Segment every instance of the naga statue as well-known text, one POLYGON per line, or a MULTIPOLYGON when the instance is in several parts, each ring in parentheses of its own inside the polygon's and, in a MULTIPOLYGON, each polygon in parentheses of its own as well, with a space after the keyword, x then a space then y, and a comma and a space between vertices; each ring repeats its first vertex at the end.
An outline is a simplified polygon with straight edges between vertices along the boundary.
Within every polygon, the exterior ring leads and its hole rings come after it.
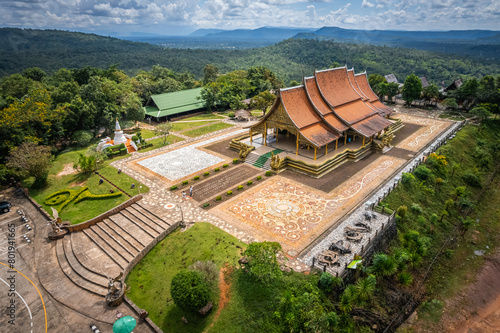
POLYGON ((253 149, 256 147, 248 145, 240 141, 239 144, 239 158, 243 160, 244 160, 253 149))
POLYGON ((280 158, 278 154, 274 155, 275 154, 271 152, 271 161, 270 165, 273 170, 279 170, 283 168, 285 164, 285 160, 281 158, 280 158))
POLYGON ((381 140, 384 146, 389 147, 391 146, 391 143, 395 136, 391 133, 392 134, 389 134, 383 137, 382 140, 381 140))

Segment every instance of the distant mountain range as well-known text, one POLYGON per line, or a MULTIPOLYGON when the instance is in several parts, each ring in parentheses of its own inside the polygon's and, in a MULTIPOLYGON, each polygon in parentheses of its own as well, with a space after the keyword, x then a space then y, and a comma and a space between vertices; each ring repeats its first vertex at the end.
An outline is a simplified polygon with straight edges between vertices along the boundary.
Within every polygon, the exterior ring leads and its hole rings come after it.
POLYGON ((323 27, 319 29, 291 27, 262 27, 257 29, 238 29, 232 30, 210 29, 199 29, 186 36, 137 35, 119 38, 128 40, 139 41, 171 48, 208 49, 241 49, 263 47, 268 46, 289 38, 327 40, 343 43, 358 44, 367 44, 380 46, 399 47, 418 49, 437 52, 479 57, 490 59, 500 59, 500 31, 484 30, 419 31, 389 30, 368 30, 346 29, 335 27, 323 27))

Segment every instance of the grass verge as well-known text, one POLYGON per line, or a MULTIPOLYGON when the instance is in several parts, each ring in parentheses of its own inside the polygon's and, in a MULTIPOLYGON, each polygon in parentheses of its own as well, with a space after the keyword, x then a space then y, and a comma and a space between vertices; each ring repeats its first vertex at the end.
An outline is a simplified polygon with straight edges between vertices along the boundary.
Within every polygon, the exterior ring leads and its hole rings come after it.
POLYGON ((163 140, 164 139, 160 138, 149 140, 148 139, 147 143, 151 143, 154 145, 153 146, 143 149, 142 148, 139 152, 141 153, 156 149, 184 140, 183 138, 170 134, 167 139, 165 145, 163 144, 163 140))
POLYGON ((246 244, 211 224, 199 222, 184 232, 177 230, 168 236, 148 253, 131 272, 127 278, 127 284, 130 288, 128 296, 140 307, 148 311, 151 319, 165 332, 203 332, 212 319, 215 312, 218 300, 214 300, 214 308, 208 316, 204 317, 200 315, 185 313, 174 304, 170 295, 170 286, 173 276, 197 261, 214 261, 219 268, 226 262, 231 266, 236 265, 246 244), (188 319, 188 324, 184 324, 181 320, 183 316, 188 319))
POLYGON ((191 137, 195 137, 214 132, 223 129, 233 127, 233 125, 221 122, 217 122, 217 123, 206 126, 181 133, 184 135, 191 137))
POLYGON ((177 122, 173 123, 173 125, 171 131, 176 132, 178 132, 190 129, 196 127, 203 126, 208 125, 206 126, 219 122, 217 121, 210 122, 204 121, 197 121, 193 122, 177 122))

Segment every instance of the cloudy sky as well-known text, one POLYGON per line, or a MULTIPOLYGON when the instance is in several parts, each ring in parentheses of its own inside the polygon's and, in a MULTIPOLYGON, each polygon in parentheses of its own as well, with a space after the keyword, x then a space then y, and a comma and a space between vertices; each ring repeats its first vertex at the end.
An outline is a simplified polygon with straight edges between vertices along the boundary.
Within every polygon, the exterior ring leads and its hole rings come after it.
POLYGON ((500 30, 500 0, 312 0, 128 0, 0 0, 0 26, 11 27, 50 29, 90 32, 106 35, 124 35, 134 32, 146 32, 167 35, 180 35, 189 33, 199 28, 210 28, 233 29, 239 28, 252 29, 264 26, 286 26, 318 28, 324 26, 336 26, 346 28, 371 29, 438 30, 461 29, 485 29, 500 30))

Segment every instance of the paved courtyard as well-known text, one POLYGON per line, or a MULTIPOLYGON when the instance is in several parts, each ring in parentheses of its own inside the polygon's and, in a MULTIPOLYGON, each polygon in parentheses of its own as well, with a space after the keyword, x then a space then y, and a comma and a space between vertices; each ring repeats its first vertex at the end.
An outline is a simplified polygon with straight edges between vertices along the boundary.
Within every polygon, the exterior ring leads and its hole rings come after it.
MULTIPOLYGON (((239 176, 237 171, 241 166, 231 167, 234 168, 195 186, 195 199, 183 203, 180 196, 168 191, 168 187, 185 179, 190 179, 205 170, 230 159, 221 147, 214 151, 207 149, 248 131, 244 129, 226 132, 200 140, 181 143, 158 152, 135 155, 131 158, 120 161, 115 165, 150 186, 150 192, 144 198, 144 202, 159 209, 169 202, 180 203, 187 221, 205 221, 210 222, 244 241, 279 241, 290 259, 295 260, 304 256, 310 245, 332 230, 390 178, 399 169, 452 124, 447 121, 420 117, 400 113, 393 115, 409 126, 396 133, 395 147, 386 154, 374 153, 359 161, 344 164, 326 176, 316 180, 289 170, 280 175, 264 179, 233 198, 229 198, 209 210, 203 210, 198 205, 216 194, 231 190, 242 182, 243 175, 239 176)), ((177 209, 167 214, 179 214, 177 209)), ((255 168, 246 164, 244 168, 255 168)))
POLYGON ((202 140, 181 148, 163 153, 137 161, 137 164, 169 180, 175 181, 216 165, 224 161, 224 159, 197 149, 199 147, 245 132, 247 130, 238 130, 228 134, 224 134, 214 138, 202 140))

